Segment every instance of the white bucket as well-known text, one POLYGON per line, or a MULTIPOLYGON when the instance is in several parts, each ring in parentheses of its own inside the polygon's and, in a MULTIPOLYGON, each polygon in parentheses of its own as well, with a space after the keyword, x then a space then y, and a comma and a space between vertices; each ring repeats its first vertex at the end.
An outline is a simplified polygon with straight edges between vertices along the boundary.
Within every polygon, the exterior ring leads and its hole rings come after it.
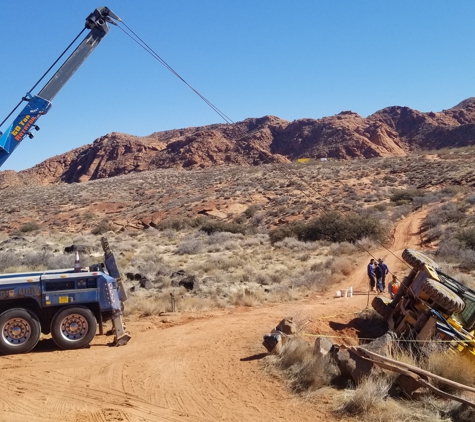
POLYGON ((341 291, 339 290, 337 291, 336 292, 336 297, 341 297, 341 291))

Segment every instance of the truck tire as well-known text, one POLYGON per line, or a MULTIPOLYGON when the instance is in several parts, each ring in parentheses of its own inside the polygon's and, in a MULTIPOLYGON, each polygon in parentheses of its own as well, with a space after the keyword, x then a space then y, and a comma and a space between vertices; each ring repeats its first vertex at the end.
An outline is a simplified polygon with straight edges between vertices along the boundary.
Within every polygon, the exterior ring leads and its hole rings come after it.
POLYGON ((418 251, 411 249, 405 249, 402 254, 402 257, 406 263, 407 263, 416 270, 419 271, 423 268, 424 265, 429 265, 435 269, 439 269, 439 265, 433 260, 424 254, 418 251))
POLYGON ((0 353, 7 354, 15 354, 26 353, 32 350, 37 344, 39 340, 41 332, 41 327, 38 317, 32 312, 26 309, 14 308, 3 312, 0 316, 0 353))
POLYGON ((389 306, 390 301, 378 296, 376 296, 372 301, 372 306, 375 311, 387 320, 390 316, 393 310, 393 308, 389 306))
POLYGON ((87 307, 70 307, 60 310, 54 317, 51 324, 51 334, 54 341, 60 348, 68 350, 82 348, 90 344, 96 333, 97 327, 97 323, 94 315, 87 307))
POLYGON ((440 306, 450 314, 453 313, 460 313, 465 309, 465 304, 461 298, 454 292, 439 282, 431 279, 427 279, 424 283, 422 287, 422 291, 426 293, 434 302, 440 306))

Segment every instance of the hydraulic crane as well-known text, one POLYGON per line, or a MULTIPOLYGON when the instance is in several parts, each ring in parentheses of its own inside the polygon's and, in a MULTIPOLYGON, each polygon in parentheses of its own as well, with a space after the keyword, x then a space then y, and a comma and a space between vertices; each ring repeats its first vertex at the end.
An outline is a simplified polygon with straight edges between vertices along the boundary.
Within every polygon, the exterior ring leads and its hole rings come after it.
POLYGON ((62 65, 37 95, 33 95, 29 92, 23 97, 21 102, 17 106, 0 125, 1 126, 25 100, 27 104, 4 133, 0 132, 0 168, 25 137, 34 138, 33 129, 37 131, 41 128, 36 124, 39 117, 47 113, 52 105, 51 101, 87 58, 109 31, 108 23, 117 25, 114 20, 119 22, 122 20, 107 7, 100 7, 93 11, 86 19, 85 28, 90 30, 84 39, 62 65))

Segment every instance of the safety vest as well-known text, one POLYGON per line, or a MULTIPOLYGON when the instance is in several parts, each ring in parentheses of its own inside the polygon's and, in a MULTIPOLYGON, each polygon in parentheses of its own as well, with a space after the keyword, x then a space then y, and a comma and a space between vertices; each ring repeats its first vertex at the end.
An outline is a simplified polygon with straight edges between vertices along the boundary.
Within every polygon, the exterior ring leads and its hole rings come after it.
POLYGON ((391 283, 391 291, 393 294, 397 294, 398 290, 400 286, 400 282, 395 282, 391 283))

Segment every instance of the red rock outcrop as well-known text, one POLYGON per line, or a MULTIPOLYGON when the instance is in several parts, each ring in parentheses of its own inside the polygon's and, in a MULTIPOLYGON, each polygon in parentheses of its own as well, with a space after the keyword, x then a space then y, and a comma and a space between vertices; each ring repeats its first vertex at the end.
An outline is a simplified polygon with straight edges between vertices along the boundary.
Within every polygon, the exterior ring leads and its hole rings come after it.
POLYGON ((343 111, 337 115, 320 119, 301 119, 291 122, 272 116, 252 118, 233 124, 219 124, 158 132, 146 137, 138 137, 114 132, 98 139, 93 143, 47 160, 30 169, 16 173, 10 171, 0 172, 0 187, 37 183, 41 184, 81 182, 158 168, 202 168, 224 165, 256 165, 264 163, 284 163, 301 157, 346 159, 385 156, 401 156, 414 149, 434 149, 467 146, 475 143, 475 98, 470 98, 445 111, 424 113, 405 107, 394 106, 380 110, 365 119, 352 111, 343 111))

